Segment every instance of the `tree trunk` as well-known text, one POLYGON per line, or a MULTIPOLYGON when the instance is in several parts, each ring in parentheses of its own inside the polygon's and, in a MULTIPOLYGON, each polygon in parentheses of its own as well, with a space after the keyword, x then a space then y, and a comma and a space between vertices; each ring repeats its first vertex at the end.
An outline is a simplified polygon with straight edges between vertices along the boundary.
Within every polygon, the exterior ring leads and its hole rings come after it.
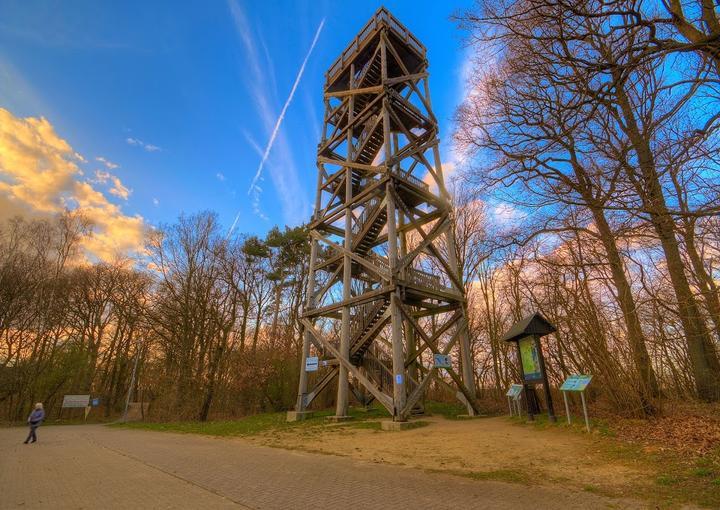
POLYGON ((594 206, 590 206, 611 270, 612 280, 617 292, 617 300, 623 314, 628 342, 632 352, 633 361, 641 383, 641 396, 646 412, 652 412, 648 399, 658 397, 660 393, 655 373, 651 364, 647 349, 645 336, 642 330, 637 308, 630 283, 625 272, 625 267, 615 241, 613 233, 608 223, 603 210, 594 206))
POLYGON ((653 227, 660 241, 665 257, 669 274, 678 304, 678 312, 684 330, 697 393, 700 399, 708 401, 716 401, 720 399, 720 363, 698 305, 693 295, 685 272, 678 242, 675 236, 675 224, 666 204, 649 141, 641 132, 629 99, 625 92, 619 71, 614 71, 614 77, 616 82, 615 91, 617 102, 621 109, 625 132, 637 156, 639 164, 640 176, 628 165, 627 172, 643 202, 644 208, 649 215, 653 227))
POLYGON ((711 275, 707 271, 703 263, 702 258, 696 247, 693 227, 692 223, 685 227, 683 235, 687 252, 691 262, 696 279, 711 320, 714 326, 717 338, 720 339, 720 301, 717 286, 711 275))

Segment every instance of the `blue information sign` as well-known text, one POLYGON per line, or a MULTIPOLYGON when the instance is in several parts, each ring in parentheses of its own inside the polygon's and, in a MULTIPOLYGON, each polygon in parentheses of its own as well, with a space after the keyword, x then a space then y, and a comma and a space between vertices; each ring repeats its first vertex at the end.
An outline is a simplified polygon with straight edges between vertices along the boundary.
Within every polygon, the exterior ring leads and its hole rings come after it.
POLYGON ((591 381, 593 376, 591 375, 571 375, 565 381, 560 388, 561 391, 568 391, 581 392, 585 390, 591 381))
POLYGON ((514 399, 517 399, 520 395, 523 389, 523 385, 519 384, 512 384, 508 390, 506 394, 506 396, 514 399))
POLYGON ((449 355, 443 354, 434 354, 434 368, 452 368, 451 360, 449 355))

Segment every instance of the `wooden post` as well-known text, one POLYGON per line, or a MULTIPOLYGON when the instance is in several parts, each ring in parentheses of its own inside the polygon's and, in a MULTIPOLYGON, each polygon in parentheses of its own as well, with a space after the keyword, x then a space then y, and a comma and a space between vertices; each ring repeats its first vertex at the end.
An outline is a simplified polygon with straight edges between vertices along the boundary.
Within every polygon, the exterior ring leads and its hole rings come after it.
MULTIPOLYGON (((458 327, 461 328, 460 337, 460 353, 463 382, 474 399, 476 396, 474 374, 472 363, 472 356, 469 337, 467 312, 465 303, 463 303, 463 312, 464 320, 460 322, 458 327)), ((448 262, 451 269, 457 277, 458 281, 462 283, 463 279, 462 272, 457 260, 455 238, 453 229, 454 223, 451 216, 451 225, 446 234, 446 239, 448 255, 448 262)), ((437 174, 438 187, 441 196, 450 202, 450 197, 445 186, 441 160, 438 143, 433 146, 433 154, 435 170, 437 174)), ((430 106, 431 102, 429 84, 429 78, 423 79, 424 85, 425 99, 430 106)), ((474 408, 468 403, 466 406, 469 416, 475 416, 474 408)), ((464 289, 458 289, 460 292, 464 293, 464 289)))
MULTIPOLYGON (((404 363, 405 359, 402 335, 402 315, 398 305, 398 299, 397 290, 391 294, 391 330, 393 377, 394 421, 405 421, 405 417, 399 414, 405 405, 406 394, 405 387, 405 370, 404 363)), ((392 185, 392 180, 386 184, 388 188, 387 199, 388 252, 391 272, 395 280, 395 270, 397 266, 397 236, 395 220, 396 212, 393 196, 389 189, 392 185)))
MULTIPOLYGON (((295 408, 296 412, 302 412, 306 410, 305 397, 307 393, 308 379, 305 362, 310 353, 311 337, 311 333, 303 328, 303 338, 302 357, 300 361, 300 376, 298 392, 295 408)), ((312 308, 315 303, 314 297, 315 289, 315 268, 317 260, 317 255, 318 245, 316 240, 311 239, 311 243, 310 262, 306 294, 306 308, 312 308)))
MULTIPOLYGON (((352 175, 353 169, 348 165, 345 169, 345 220, 344 247, 349 253, 352 248, 352 175)), ((349 375, 347 370, 342 364, 339 369, 336 409, 336 417, 340 418, 348 416, 349 375)), ((342 309, 342 317, 340 351, 345 360, 349 360, 351 315, 350 306, 346 304, 342 309)), ((343 300, 348 301, 351 296, 352 273, 351 275, 352 261, 347 252, 343 257, 343 300)), ((348 163, 352 161, 352 150, 353 128, 347 130, 347 152, 346 159, 348 163)), ((352 126, 354 103, 354 96, 350 95, 349 101, 348 122, 352 126)), ((355 71, 354 67, 351 63, 349 83, 352 90, 355 71)))
POLYGON ((544 357, 540 342, 540 335, 534 335, 535 343, 543 379, 543 384, 546 401, 547 410, 549 421, 555 423, 557 420, 554 410, 553 402, 544 361, 544 357))
POLYGON ((135 355, 135 359, 134 361, 130 384, 128 391, 123 414, 122 421, 125 422, 127 421, 128 412, 131 395, 135 382, 138 365, 140 354, 139 344, 136 348, 138 349, 135 355))

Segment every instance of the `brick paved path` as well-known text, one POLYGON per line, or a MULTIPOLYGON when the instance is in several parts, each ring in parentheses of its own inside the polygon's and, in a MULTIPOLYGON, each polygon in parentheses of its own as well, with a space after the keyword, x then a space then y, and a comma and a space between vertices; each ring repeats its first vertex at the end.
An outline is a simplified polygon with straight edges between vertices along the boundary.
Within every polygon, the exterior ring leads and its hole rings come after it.
POLYGON ((239 440, 110 428, 102 426, 44 426, 39 431, 40 442, 33 445, 22 445, 25 431, 18 428, 0 429, 0 509, 49 509, 113 509, 117 508, 188 509, 192 508, 315 509, 334 508, 453 509, 628 508, 632 503, 611 501, 595 495, 553 488, 475 481, 453 476, 427 473, 414 469, 369 463, 346 458, 261 447, 239 440))

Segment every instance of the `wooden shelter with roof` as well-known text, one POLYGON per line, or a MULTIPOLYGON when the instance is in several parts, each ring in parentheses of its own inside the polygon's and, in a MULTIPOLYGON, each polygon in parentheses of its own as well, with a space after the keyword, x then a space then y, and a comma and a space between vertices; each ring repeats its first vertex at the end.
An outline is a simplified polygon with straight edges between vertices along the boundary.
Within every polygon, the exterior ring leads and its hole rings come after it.
POLYGON ((532 421, 534 414, 539 414, 539 405, 533 384, 539 383, 543 384, 549 419, 554 422, 556 419, 540 339, 544 336, 558 331, 542 314, 536 312, 523 318, 514 324, 502 338, 502 340, 516 343, 517 351, 518 366, 523 385, 528 416, 532 421))

